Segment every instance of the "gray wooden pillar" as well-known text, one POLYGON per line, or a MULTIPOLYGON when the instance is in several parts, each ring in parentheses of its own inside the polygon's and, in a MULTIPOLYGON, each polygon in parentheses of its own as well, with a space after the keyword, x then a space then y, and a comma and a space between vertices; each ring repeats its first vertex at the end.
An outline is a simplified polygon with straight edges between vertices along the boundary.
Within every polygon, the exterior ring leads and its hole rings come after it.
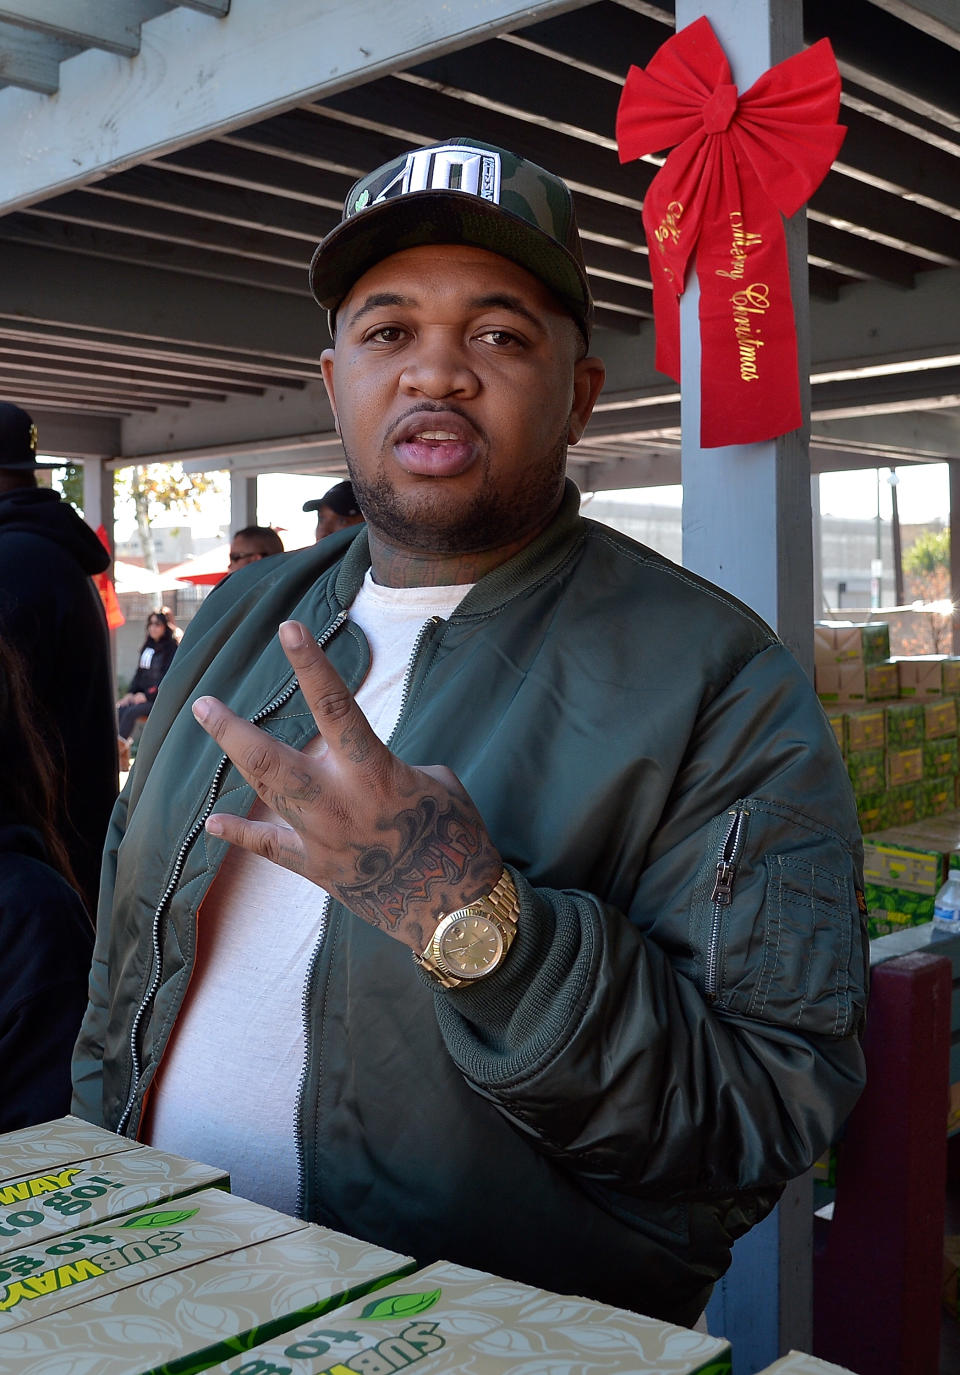
MULTIPOLYGON (((949 484, 950 571, 950 598, 956 608, 960 609, 960 475, 960 460, 949 460, 948 464, 949 484)), ((952 641, 951 652, 955 655, 960 654, 960 614, 955 612, 952 622, 952 641)))
POLYGON ((250 525, 257 524, 257 478, 231 473, 231 509, 230 526, 231 534, 250 525))
MULTIPOLYGON (((682 399, 683 565, 719 584, 756 610, 777 632, 812 677, 813 576, 808 428, 762 443, 705 450, 700 447, 700 384, 699 289, 693 272, 681 302, 682 399)), ((802 48, 802 0, 676 0, 677 29, 706 14, 731 65, 734 83, 743 93, 766 69, 802 48)), ((804 415, 809 416, 809 324, 805 214, 801 211, 785 226, 798 345, 804 415)))
MULTIPOLYGON (((793 434, 756 444, 702 450, 700 443, 700 375, 699 290, 693 270, 681 303, 682 399, 683 563, 752 606, 778 633, 812 678, 813 562, 808 424, 793 434)), ((717 1288, 706 1313, 710 1331, 727 1337, 733 1345, 734 1375, 752 1375, 790 1349, 812 1350, 812 1184, 809 1176, 790 1185, 773 1215, 734 1246, 732 1267, 717 1288)), ((744 93, 766 69, 803 48, 802 0, 675 0, 678 30, 704 14, 710 21, 731 66, 734 84, 744 93)), ((785 227, 797 335, 803 414, 809 416, 809 363, 810 351, 805 214, 801 211, 785 227)))
POLYGON ((82 461, 83 479, 83 508, 86 522, 96 530, 101 523, 106 530, 112 553, 114 541, 114 471, 107 467, 104 459, 89 458, 82 461))
MULTIPOLYGON (((83 479, 83 506, 85 522, 95 530, 101 525, 105 528, 112 558, 115 546, 115 522, 114 471, 103 458, 87 458, 82 461, 83 479)), ((117 637, 116 630, 110 629, 109 634, 111 659, 113 663, 114 677, 116 677, 117 637)), ((112 562, 108 572, 113 576, 112 562)))

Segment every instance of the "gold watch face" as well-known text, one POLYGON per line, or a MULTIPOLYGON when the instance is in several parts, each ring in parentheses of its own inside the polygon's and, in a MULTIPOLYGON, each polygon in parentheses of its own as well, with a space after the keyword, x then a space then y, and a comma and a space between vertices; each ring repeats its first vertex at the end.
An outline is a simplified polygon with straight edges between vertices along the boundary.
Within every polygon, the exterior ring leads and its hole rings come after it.
POLYGON ((466 979, 481 977, 497 964, 503 952, 503 937, 497 925, 483 914, 469 913, 458 918, 444 929, 437 942, 438 953, 445 972, 466 979))

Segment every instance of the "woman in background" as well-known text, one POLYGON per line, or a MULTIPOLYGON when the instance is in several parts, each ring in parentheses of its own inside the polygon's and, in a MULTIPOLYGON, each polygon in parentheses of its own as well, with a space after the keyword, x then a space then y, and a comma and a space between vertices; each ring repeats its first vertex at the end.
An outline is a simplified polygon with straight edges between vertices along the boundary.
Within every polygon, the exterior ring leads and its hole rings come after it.
POLYGON ((62 1116, 70 1110, 70 1058, 85 1007, 94 932, 78 893, 63 842, 53 826, 56 779, 51 760, 35 724, 36 711, 20 660, 8 642, 0 639, 0 950, 0 1133, 62 1116))
POLYGON ((136 721, 148 715, 158 692, 159 686, 169 667, 178 644, 166 615, 161 611, 154 611, 147 619, 145 640, 141 648, 138 665, 127 693, 118 702, 118 737, 129 745, 136 721))

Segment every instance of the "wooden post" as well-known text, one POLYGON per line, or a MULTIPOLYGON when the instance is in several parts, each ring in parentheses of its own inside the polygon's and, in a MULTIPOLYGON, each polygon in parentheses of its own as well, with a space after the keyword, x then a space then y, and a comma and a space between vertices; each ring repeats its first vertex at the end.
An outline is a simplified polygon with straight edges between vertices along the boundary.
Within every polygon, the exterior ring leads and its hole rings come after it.
MULTIPOLYGON (((681 302, 682 398, 683 564, 733 593, 765 617, 812 677, 813 568, 808 427, 763 443, 703 450, 700 446, 700 386, 699 289, 693 271, 681 302)), ((676 0, 677 29, 706 14, 729 61, 737 89, 744 92, 766 69, 803 48, 801 0, 676 0)), ((809 359, 810 353, 805 214, 801 212, 785 225, 797 337, 804 416, 809 416, 809 359)))
MULTIPOLYGON (((114 472, 102 458, 83 459, 83 507, 85 521, 95 530, 101 525, 105 528, 112 559, 115 551, 115 523, 114 472)), ((109 632, 110 651, 114 678, 116 680, 117 634, 112 628, 109 632)), ((112 579, 114 575, 112 562, 107 571, 112 579)))
POLYGON ((231 473, 230 486, 231 507, 230 526, 231 535, 241 529, 257 523, 257 477, 241 476, 231 473))
MULTIPOLYGON (((960 608, 960 534, 954 533, 960 530, 960 460, 951 460, 947 463, 949 478, 949 515, 951 536, 950 545, 950 598, 955 608, 960 608)), ((960 654, 960 614, 955 613, 952 619, 952 643, 951 652, 955 655, 960 654)))
POLYGON ((849 1121, 838 1149, 836 1202, 825 1243, 818 1250, 815 1263, 815 1354, 864 1375, 930 1375, 938 1370, 941 1321, 942 1244, 945 1206, 952 979, 950 959, 931 953, 914 953, 874 966, 866 1032, 867 1086, 849 1121))
MULTIPOLYGON (((700 444, 700 377, 699 288, 693 271, 681 301, 683 544, 683 564, 718 584, 755 609, 774 628, 812 679, 813 551, 808 427, 763 443, 704 450, 700 444)), ((792 1347, 809 1350, 812 1342, 812 1214, 810 1180, 794 1181, 770 1218, 736 1244, 732 1267, 718 1286, 706 1312, 709 1330, 732 1341, 735 1375, 751 1375, 792 1347)), ((803 48, 801 0, 676 0, 676 21, 678 30, 702 15, 708 18, 727 57, 738 91, 745 92, 766 69, 803 48)), ((801 211, 785 227, 797 337, 803 414, 809 417, 809 365, 810 349, 805 216, 801 211)))

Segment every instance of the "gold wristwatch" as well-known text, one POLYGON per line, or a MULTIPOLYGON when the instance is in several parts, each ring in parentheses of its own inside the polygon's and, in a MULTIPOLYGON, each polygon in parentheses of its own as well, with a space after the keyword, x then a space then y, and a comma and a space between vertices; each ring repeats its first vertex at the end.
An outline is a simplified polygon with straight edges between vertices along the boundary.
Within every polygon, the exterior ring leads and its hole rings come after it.
POLYGON ((456 988, 485 977, 500 967, 516 937, 519 903, 511 875, 504 869, 496 885, 488 894, 463 907, 441 915, 437 927, 422 954, 413 959, 432 978, 447 988, 456 988))

